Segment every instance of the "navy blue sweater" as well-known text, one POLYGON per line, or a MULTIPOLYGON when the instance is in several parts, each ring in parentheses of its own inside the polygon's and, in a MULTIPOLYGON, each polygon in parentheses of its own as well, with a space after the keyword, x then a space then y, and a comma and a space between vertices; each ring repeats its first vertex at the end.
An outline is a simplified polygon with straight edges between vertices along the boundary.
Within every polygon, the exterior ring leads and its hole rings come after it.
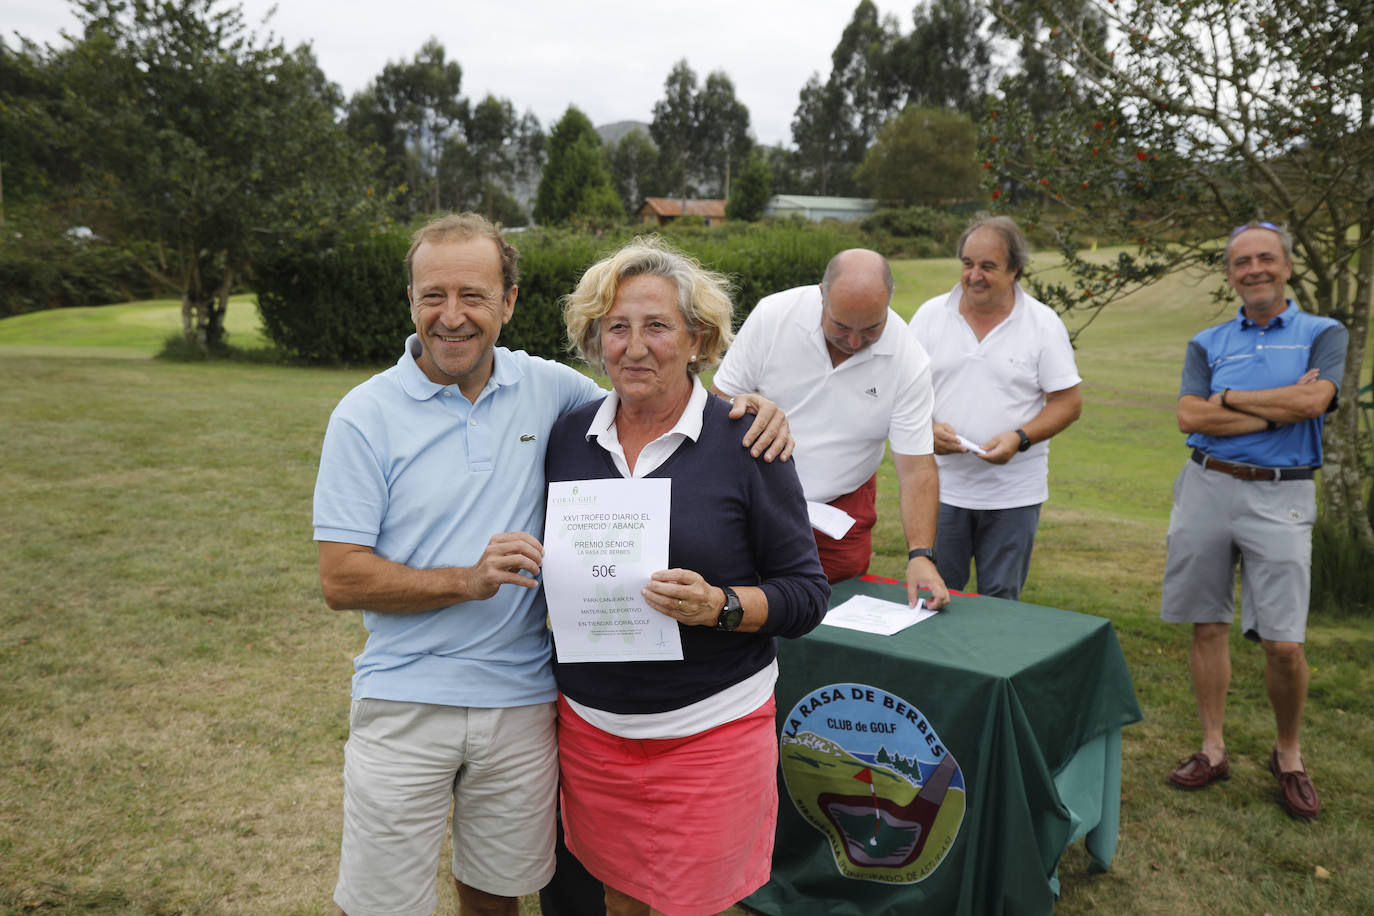
MULTIPOLYGON (((684 657, 680 660, 554 664, 558 688, 580 704, 610 712, 638 714, 672 710, 700 701, 760 671, 776 657, 775 636, 798 637, 818 625, 828 606, 830 590, 818 558, 800 483, 792 463, 764 463, 739 445, 753 418, 730 421, 728 404, 713 396, 708 398, 699 440, 685 440, 672 456, 648 476, 672 478, 669 567, 693 570, 714 586, 760 586, 768 598, 768 620, 756 633, 720 632, 711 627, 679 625, 684 657)), ((593 402, 562 416, 554 425, 547 450, 546 471, 549 482, 621 477, 610 454, 585 434, 600 404, 593 402)))

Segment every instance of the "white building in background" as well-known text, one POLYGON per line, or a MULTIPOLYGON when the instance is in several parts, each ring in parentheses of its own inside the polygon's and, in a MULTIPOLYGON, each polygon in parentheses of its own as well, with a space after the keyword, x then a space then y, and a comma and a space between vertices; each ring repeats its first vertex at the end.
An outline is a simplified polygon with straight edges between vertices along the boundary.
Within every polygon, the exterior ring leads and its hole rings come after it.
POLYGON ((766 204, 763 211, 765 216, 798 216, 813 221, 832 219, 847 222, 857 221, 872 215, 877 208, 877 200, 861 198, 831 197, 800 195, 775 195, 766 204))

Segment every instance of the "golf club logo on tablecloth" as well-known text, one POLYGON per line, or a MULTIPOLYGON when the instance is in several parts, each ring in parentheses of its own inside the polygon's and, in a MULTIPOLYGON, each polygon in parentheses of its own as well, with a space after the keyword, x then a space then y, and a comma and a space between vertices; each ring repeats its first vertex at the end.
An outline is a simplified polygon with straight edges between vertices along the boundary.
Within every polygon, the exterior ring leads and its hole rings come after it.
POLYGON ((949 852, 960 830, 967 802, 962 772, 927 719, 910 703, 873 686, 844 683, 825 686, 804 695, 787 717, 780 741, 780 759, 788 793, 799 813, 829 839, 838 871, 849 878, 896 884, 918 883, 931 875, 949 852))

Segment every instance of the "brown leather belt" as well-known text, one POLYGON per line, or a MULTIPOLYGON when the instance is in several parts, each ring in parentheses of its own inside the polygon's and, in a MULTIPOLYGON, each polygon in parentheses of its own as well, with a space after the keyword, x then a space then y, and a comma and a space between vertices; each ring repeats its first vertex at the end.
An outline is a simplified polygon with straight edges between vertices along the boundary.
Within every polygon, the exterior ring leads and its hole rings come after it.
POLYGON ((1194 448, 1190 459, 1208 470, 1224 473, 1238 480, 1253 481, 1271 481, 1310 480, 1314 478, 1315 469, 1311 467, 1271 468, 1228 462, 1208 456, 1194 448))

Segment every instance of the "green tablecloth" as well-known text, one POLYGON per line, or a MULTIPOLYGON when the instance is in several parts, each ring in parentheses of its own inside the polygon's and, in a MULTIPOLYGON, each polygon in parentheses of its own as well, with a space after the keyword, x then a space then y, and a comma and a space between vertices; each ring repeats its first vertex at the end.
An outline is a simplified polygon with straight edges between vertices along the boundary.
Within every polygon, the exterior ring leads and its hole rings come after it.
MULTIPOLYGON (((1120 787, 1120 728, 1142 718, 1117 637, 1107 619, 993 598, 955 596, 939 615, 890 637, 825 626, 799 640, 779 640, 781 674, 775 691, 781 737, 780 801, 772 880, 744 902, 751 908, 772 914, 1015 913, 1050 913, 1057 890, 1057 863, 1067 845, 1085 834, 1095 868, 1106 869, 1115 851, 1120 787)), ((905 588, 880 582, 855 580, 835 585, 832 607, 858 593, 904 602, 905 588)))

